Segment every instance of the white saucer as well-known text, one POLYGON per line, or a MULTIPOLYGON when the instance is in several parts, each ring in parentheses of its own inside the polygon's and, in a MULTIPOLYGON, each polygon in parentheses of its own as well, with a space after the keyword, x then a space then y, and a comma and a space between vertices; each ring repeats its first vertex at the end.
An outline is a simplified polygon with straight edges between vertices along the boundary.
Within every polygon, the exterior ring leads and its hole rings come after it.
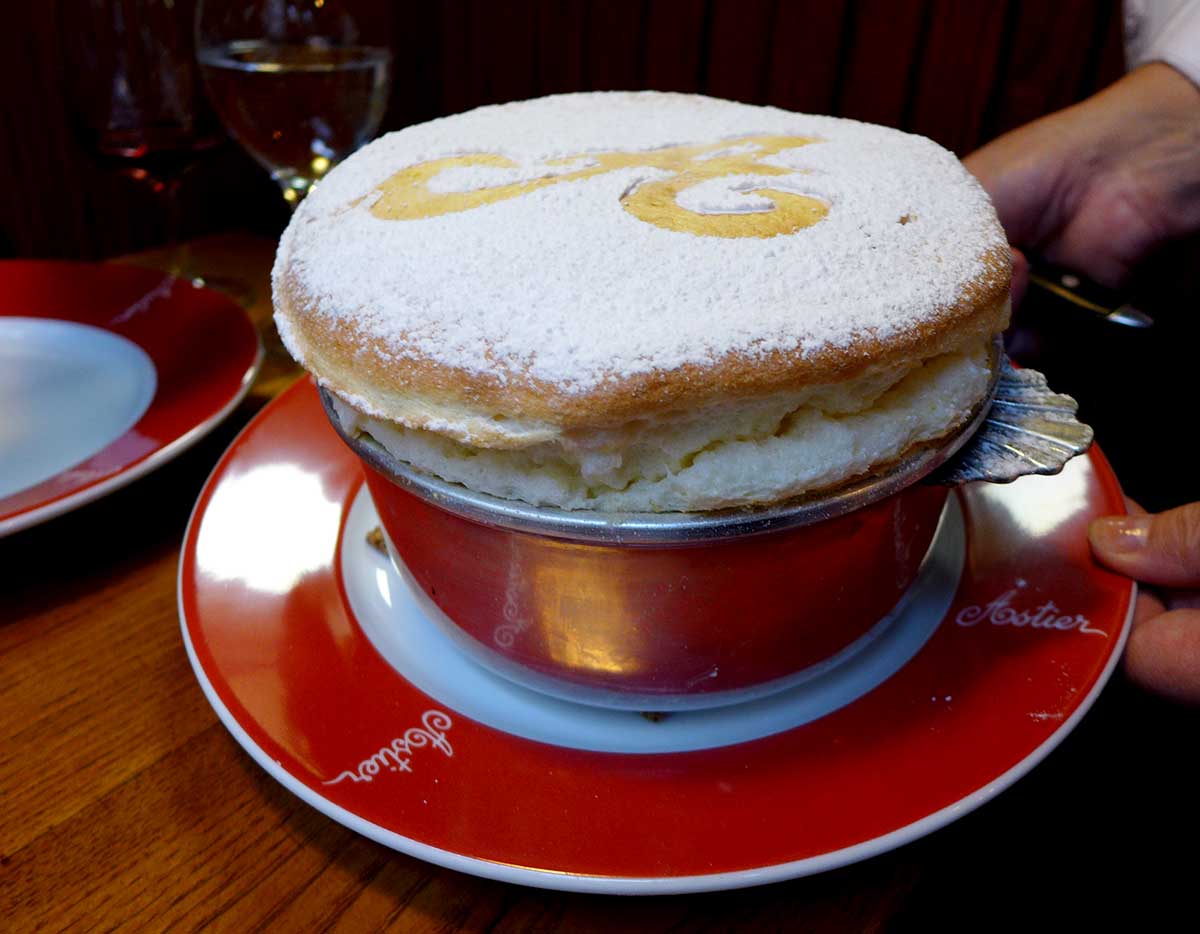
POLYGON ((944 618, 961 576, 965 539, 961 510, 953 497, 931 552, 910 592, 894 612, 813 676, 792 687, 760 699, 704 710, 672 713, 650 719, 636 713, 573 703, 523 688, 471 661, 426 613, 414 584, 384 555, 366 543, 366 534, 380 524, 365 485, 355 498, 346 521, 339 557, 349 608, 372 645, 402 677, 447 708, 496 729, 539 742, 602 752, 663 753, 704 749, 746 742, 799 726, 846 705, 884 682, 918 652, 944 618))

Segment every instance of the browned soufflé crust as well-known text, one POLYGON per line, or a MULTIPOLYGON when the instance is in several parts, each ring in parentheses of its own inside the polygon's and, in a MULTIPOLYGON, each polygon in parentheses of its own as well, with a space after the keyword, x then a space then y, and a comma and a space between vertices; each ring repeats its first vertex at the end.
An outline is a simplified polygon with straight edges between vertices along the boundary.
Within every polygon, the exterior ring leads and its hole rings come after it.
MULTIPOLYGON (((991 251, 983 260, 989 271, 963 287, 960 303, 939 310, 915 328, 884 338, 862 335, 840 347, 825 347, 808 355, 778 351, 760 355, 732 352, 707 364, 686 364, 673 370, 648 372, 609 381, 577 394, 519 372, 488 373, 470 372, 433 361, 404 357, 403 342, 388 343, 359 334, 353 323, 333 324, 329 319, 307 313, 305 299, 285 272, 275 292, 276 313, 293 321, 294 338, 307 365, 334 394, 368 400, 377 412, 395 411, 397 399, 422 399, 434 411, 461 407, 483 419, 499 418, 534 421, 568 431, 580 431, 722 400, 768 395, 780 390, 845 381, 873 366, 886 367, 933 357, 1004 330, 1008 324, 1009 257, 1007 249, 991 251)), ((501 432, 489 438, 485 427, 476 427, 468 441, 488 447, 510 447, 511 442, 501 432)), ((409 427, 428 427, 419 419, 413 419, 409 427)))
MULTIPOLYGON (((1008 325, 1011 267, 1008 249, 992 249, 981 258, 984 271, 963 286, 959 302, 933 311, 919 324, 884 338, 861 334, 842 346, 826 346, 804 355, 793 350, 754 354, 731 352, 710 362, 614 378, 583 392, 573 392, 518 371, 474 372, 409 355, 403 339, 387 342, 360 333, 354 322, 338 322, 314 313, 286 267, 275 288, 276 313, 291 322, 299 356, 329 389, 344 397, 366 399, 377 412, 397 411, 399 400, 419 399, 429 407, 429 418, 396 419, 416 428, 428 428, 444 411, 469 412, 483 420, 499 419, 534 422, 570 432, 612 426, 634 419, 742 397, 757 397, 792 388, 836 383, 856 377, 869 368, 887 368, 910 360, 928 359, 1001 331, 1008 325)), ((465 440, 485 446, 510 447, 513 442, 497 431, 490 438, 485 426, 476 425, 465 440)))

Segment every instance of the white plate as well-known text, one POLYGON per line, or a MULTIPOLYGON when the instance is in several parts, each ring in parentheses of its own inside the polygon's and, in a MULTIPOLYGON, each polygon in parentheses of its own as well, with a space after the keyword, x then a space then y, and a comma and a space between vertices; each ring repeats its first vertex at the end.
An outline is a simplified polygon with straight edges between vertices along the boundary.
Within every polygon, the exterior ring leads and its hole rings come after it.
POLYGON ((97 453, 135 425, 153 400, 158 379, 152 359, 132 341, 100 328, 68 321, 12 317, 0 319, 0 409, 5 415, 0 421, 0 499, 47 479, 97 453))

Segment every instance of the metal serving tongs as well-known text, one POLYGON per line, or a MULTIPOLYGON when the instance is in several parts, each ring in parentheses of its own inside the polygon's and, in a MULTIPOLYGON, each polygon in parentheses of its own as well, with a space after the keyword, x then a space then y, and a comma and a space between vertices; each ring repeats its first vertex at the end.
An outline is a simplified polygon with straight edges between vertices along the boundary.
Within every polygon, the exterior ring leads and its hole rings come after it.
POLYGON ((1118 292, 1101 286, 1081 275, 1064 268, 1058 267, 1036 258, 1030 258, 1029 282, 1031 286, 1045 290, 1115 325, 1141 329, 1153 326, 1154 322, 1150 316, 1124 300, 1118 292))

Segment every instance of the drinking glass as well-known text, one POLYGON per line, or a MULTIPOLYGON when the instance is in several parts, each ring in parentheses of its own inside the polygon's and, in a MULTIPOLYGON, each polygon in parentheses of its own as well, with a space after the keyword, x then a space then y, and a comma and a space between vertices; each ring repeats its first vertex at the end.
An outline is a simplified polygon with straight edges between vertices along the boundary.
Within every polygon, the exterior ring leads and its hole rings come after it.
POLYGON ((388 3, 345 0, 200 0, 196 12, 196 54, 211 102, 230 134, 270 173, 293 209, 331 168, 374 136, 384 114, 390 87, 391 57, 388 3))
POLYGON ((177 252, 180 230, 179 189, 183 178, 201 153, 223 140, 219 124, 205 103, 193 53, 191 0, 58 0, 59 20, 65 25, 61 37, 68 105, 73 125, 91 151, 116 172, 150 191, 158 203, 163 235, 168 247, 177 252))

